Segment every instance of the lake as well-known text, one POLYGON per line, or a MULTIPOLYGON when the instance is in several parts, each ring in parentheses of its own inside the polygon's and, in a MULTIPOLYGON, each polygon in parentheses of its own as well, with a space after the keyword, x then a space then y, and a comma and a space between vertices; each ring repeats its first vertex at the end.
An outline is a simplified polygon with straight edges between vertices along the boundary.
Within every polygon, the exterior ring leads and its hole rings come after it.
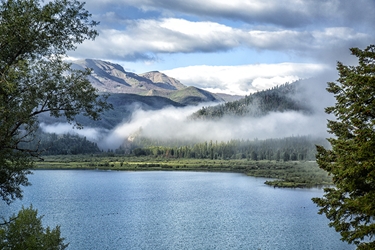
POLYGON ((8 206, 1 202, 0 207, 4 214, 16 213, 22 205, 28 206, 32 203, 43 217, 43 223, 52 227, 60 224, 62 235, 70 244, 68 249, 256 249, 299 249, 336 249, 341 250, 356 248, 340 241, 340 235, 328 226, 328 221, 325 216, 317 214, 318 208, 311 201, 311 197, 322 197, 323 191, 319 189, 277 189, 264 185, 264 178, 256 178, 234 173, 180 172, 131 172, 72 170, 40 170, 29 176, 32 186, 24 188, 24 199, 8 206))

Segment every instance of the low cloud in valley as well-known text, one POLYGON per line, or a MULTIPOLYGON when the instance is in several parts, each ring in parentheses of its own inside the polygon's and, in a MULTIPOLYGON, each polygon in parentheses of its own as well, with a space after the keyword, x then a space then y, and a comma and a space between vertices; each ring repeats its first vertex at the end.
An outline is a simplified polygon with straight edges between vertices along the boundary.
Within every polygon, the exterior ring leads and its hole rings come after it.
POLYGON ((328 137, 326 126, 326 120, 329 118, 322 109, 316 109, 313 114, 306 114, 294 111, 284 112, 275 112, 259 118, 249 117, 225 117, 219 120, 192 120, 188 118, 191 114, 199 109, 199 106, 190 106, 183 108, 170 107, 159 110, 149 111, 139 110, 135 110, 130 121, 118 125, 112 130, 105 130, 97 128, 85 128, 81 130, 72 129, 72 126, 68 124, 61 124, 50 125, 42 124, 41 128, 46 132, 62 134, 65 133, 76 133, 98 143, 99 147, 103 149, 109 148, 114 149, 118 148, 128 138, 141 130, 142 136, 158 140, 187 140, 199 142, 212 140, 215 141, 228 141, 232 139, 248 139, 252 140, 257 139, 282 138, 284 137, 309 135, 319 137, 328 137))

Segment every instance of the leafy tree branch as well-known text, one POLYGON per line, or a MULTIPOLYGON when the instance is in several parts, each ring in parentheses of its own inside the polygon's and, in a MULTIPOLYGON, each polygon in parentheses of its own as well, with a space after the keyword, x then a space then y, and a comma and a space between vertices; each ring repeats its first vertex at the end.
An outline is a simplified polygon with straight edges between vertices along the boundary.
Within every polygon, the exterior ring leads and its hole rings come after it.
POLYGON ((39 125, 38 116, 43 113, 48 113, 54 117, 64 116, 70 122, 81 128, 81 124, 75 122, 75 117, 80 113, 97 121, 100 117, 100 113, 111 107, 106 102, 106 96, 100 96, 87 78, 91 70, 80 71, 71 69, 70 64, 62 60, 67 52, 75 49, 77 45, 88 39, 93 40, 99 33, 94 29, 98 22, 91 20, 91 14, 84 8, 84 4, 74 0, 56 0, 43 4, 38 0, 8 0, 1 1, 0 8, 0 175, 0 197, 8 203, 15 199, 22 197, 20 186, 29 184, 26 175, 30 173, 29 169, 33 166, 33 157, 37 156, 38 148, 32 149, 23 147, 23 143, 32 141, 39 125))

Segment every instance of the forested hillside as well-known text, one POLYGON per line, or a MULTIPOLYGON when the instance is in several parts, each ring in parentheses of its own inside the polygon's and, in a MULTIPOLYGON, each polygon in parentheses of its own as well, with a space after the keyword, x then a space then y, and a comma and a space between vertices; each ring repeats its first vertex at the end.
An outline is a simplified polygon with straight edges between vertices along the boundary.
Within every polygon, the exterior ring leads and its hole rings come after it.
POLYGON ((89 154, 100 153, 101 151, 95 142, 90 141, 83 137, 77 135, 67 134, 59 135, 52 133, 46 133, 39 131, 36 134, 35 140, 23 146, 32 150, 38 148, 42 155, 68 155, 85 154, 89 154))
POLYGON ((227 115, 232 116, 250 116, 257 117, 265 115, 271 112, 282 112, 292 110, 294 111, 311 112, 310 107, 297 98, 301 94, 303 87, 301 81, 290 83, 286 83, 282 85, 274 87, 274 88, 258 92, 245 97, 236 101, 228 102, 214 106, 207 107, 203 107, 191 116, 194 119, 217 119, 227 115))

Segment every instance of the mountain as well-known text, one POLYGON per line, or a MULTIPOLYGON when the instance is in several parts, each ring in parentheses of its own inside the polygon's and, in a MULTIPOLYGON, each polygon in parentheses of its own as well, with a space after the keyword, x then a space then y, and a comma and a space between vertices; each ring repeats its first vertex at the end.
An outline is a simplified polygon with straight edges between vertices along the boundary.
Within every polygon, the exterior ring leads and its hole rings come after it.
MULTIPOLYGON (((146 110, 158 110, 169 106, 178 107, 182 107, 207 102, 222 102, 216 106, 204 107, 191 115, 191 119, 218 119, 224 116, 262 116, 272 112, 282 112, 290 110, 305 112, 312 112, 306 103, 307 102, 295 97, 301 96, 303 81, 285 84, 266 90, 251 94, 245 97, 233 96, 222 94, 215 94, 193 86, 187 87, 177 80, 157 71, 153 71, 141 74, 137 74, 125 71, 120 65, 98 60, 86 59, 72 63, 72 68, 77 69, 92 68, 92 73, 89 79, 93 86, 103 93, 110 94, 107 102, 113 105, 113 110, 106 111, 101 115, 102 119, 99 121, 93 121, 83 116, 78 116, 77 121, 86 126, 99 127, 107 129, 111 129, 122 122, 129 121, 134 111, 139 109, 146 110)), ((44 114, 40 116, 40 121, 49 124, 57 122, 66 122, 65 119, 50 118, 49 115, 44 114)))
POLYGON ((266 115, 271 112, 299 111, 307 113, 311 113, 312 111, 307 102, 302 100, 300 97, 304 95, 304 81, 297 81, 292 83, 287 83, 264 91, 260 91, 235 101, 208 107, 203 107, 192 115, 191 118, 196 119, 218 119, 224 116, 248 116, 257 117, 266 115))
MULTIPOLYGON (((204 102, 222 102, 226 100, 217 95, 195 87, 187 87, 177 80, 157 71, 153 71, 138 75, 134 73, 125 71, 120 65, 99 60, 85 59, 86 60, 74 61, 71 68, 82 70, 86 68, 92 68, 92 74, 88 77, 92 84, 100 93, 109 94, 107 102, 113 105, 113 109, 104 112, 101 116, 101 120, 97 121, 93 121, 82 115, 77 116, 77 121, 85 126, 98 127, 106 129, 111 129, 123 122, 129 121, 134 111, 141 109, 146 111, 151 110, 156 110, 168 107, 183 107, 189 105, 195 105, 204 102)), ((41 114, 38 119, 45 124, 62 123, 67 122, 65 118, 58 118, 50 117, 49 114, 41 114)), ((232 96, 226 96, 229 98, 237 98, 232 96)))
POLYGON ((71 64, 73 69, 79 69, 92 68, 92 74, 89 79, 93 86, 98 89, 99 92, 108 93, 113 93, 136 94, 142 96, 156 96, 166 98, 184 105, 195 105, 202 102, 224 102, 236 97, 226 95, 214 94, 204 90, 194 87, 187 87, 177 80, 157 71, 153 71, 141 74, 137 74, 125 71, 122 66, 109 62, 98 60, 87 59, 83 60, 75 61, 71 64))

